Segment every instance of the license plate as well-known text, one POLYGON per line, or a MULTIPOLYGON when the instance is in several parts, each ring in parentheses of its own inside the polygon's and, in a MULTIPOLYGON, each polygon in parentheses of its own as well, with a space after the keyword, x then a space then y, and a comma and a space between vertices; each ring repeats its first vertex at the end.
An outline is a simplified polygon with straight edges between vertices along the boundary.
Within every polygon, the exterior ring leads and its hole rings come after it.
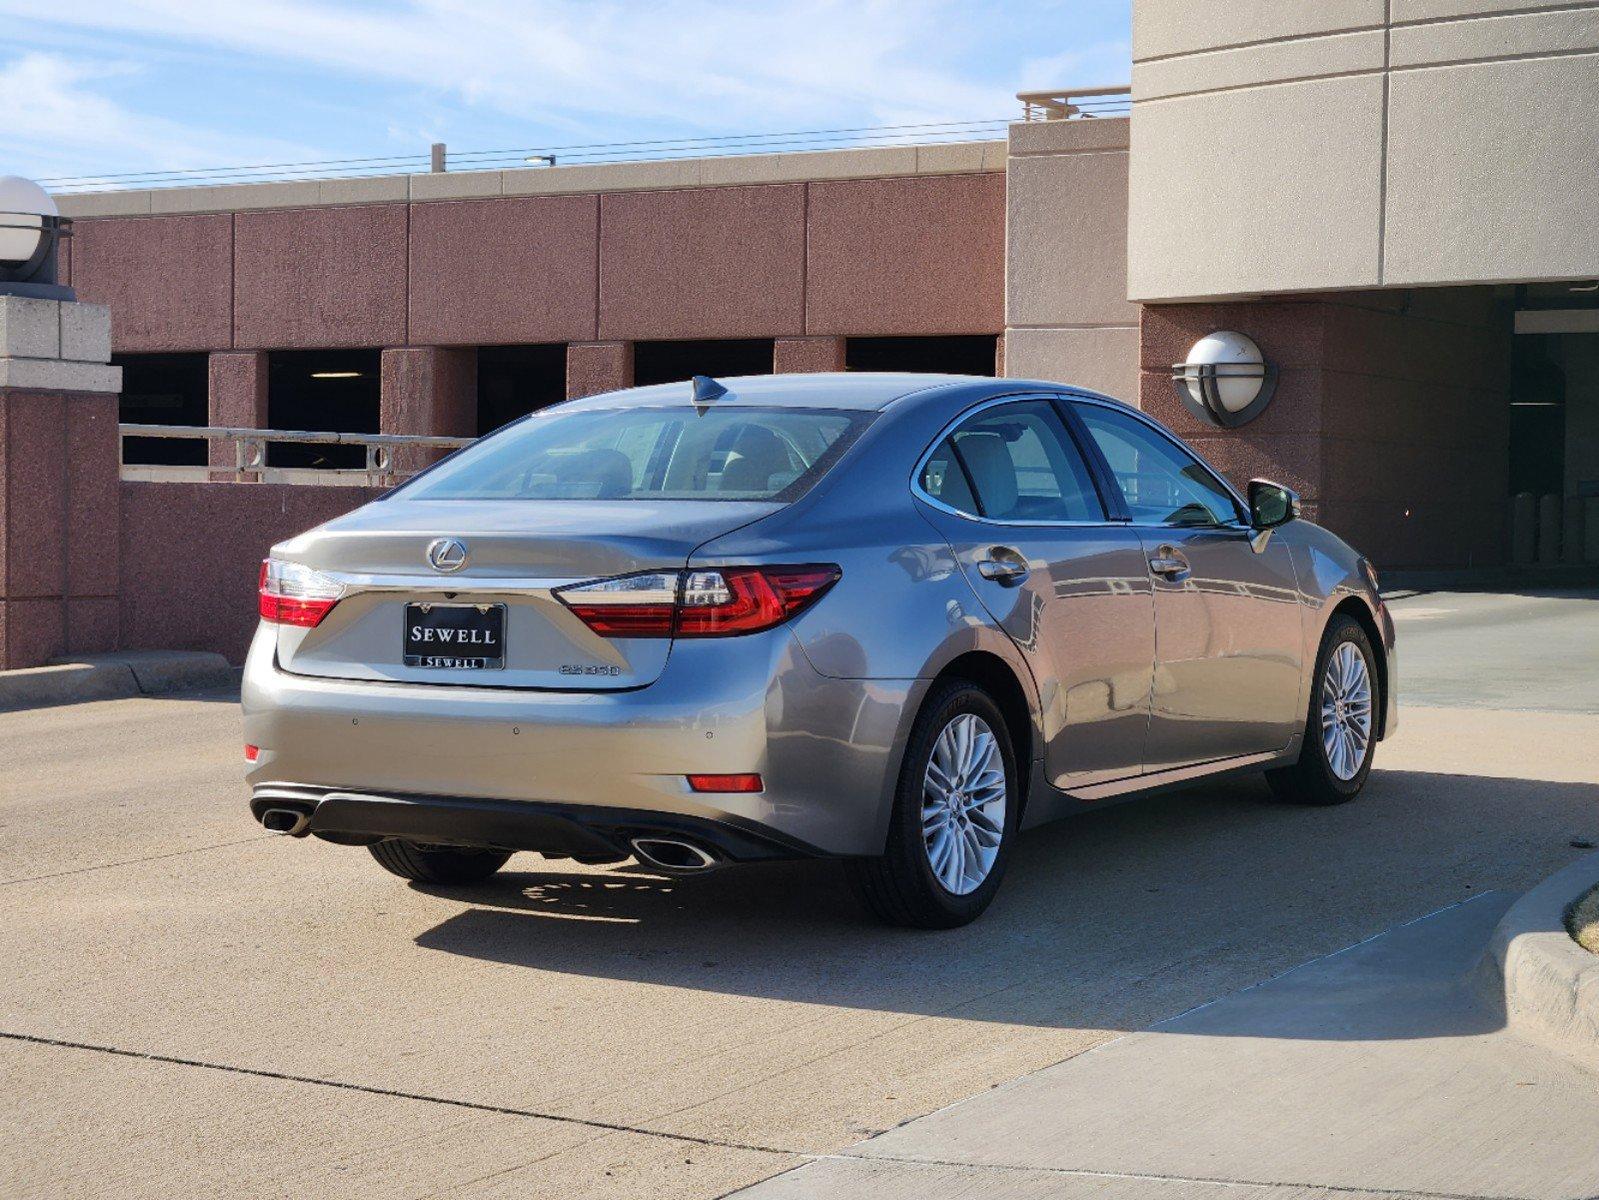
POLYGON ((407 667, 454 669, 499 669, 504 667, 505 606, 501 604, 478 605, 431 603, 410 603, 405 606, 404 662, 407 667))

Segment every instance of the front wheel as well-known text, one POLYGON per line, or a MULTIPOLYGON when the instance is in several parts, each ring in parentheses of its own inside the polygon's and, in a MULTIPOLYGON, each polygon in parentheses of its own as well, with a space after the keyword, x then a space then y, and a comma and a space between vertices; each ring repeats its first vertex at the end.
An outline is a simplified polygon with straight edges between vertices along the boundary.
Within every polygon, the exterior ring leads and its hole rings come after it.
POLYGON ((481 849, 425 846, 399 839, 387 839, 369 846, 370 854, 389 872, 411 881, 447 885, 462 885, 482 882, 499 870, 510 857, 509 852, 481 849))
POLYGON ((1373 649, 1362 625, 1346 615, 1335 614, 1324 635, 1312 683, 1311 702, 1299 761, 1290 767, 1266 772, 1268 782, 1278 799, 1291 803, 1325 806, 1352 800, 1362 789, 1370 772, 1375 746, 1378 696, 1373 649))
POLYGON ((900 776, 884 855, 847 861, 846 870, 854 891, 869 910, 886 923, 919 928, 951 928, 971 922, 987 908, 1000 884, 1013 840, 1019 801, 1017 772, 1007 728, 996 703, 976 684, 960 681, 945 685, 929 697, 912 731, 900 776))

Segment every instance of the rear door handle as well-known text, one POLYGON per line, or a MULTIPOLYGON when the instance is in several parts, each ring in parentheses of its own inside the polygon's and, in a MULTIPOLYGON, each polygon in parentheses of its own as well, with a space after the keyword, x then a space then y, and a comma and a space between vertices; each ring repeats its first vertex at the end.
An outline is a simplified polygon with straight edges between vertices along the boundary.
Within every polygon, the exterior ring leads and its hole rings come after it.
POLYGON ((978 560, 977 569, 984 578, 1004 584, 1016 584, 1026 579, 1029 574, 1029 568, 1024 557, 1012 547, 997 546, 988 551, 989 557, 978 560))
POLYGON ((1148 561, 1152 573, 1174 582, 1180 582, 1188 578, 1191 573, 1190 565, 1184 556, 1171 547, 1161 547, 1148 561))

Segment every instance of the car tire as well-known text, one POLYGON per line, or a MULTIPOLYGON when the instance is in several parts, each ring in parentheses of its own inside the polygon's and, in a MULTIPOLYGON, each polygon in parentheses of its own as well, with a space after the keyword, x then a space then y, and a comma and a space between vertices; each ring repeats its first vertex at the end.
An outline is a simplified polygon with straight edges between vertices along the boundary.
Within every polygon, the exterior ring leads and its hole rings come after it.
POLYGON ((1020 800, 1019 781, 1010 736, 1000 709, 986 692, 969 681, 953 681, 939 686, 926 700, 910 734, 900 773, 883 856, 846 860, 845 872, 856 895, 868 910, 885 923, 912 928, 945 929, 968 924, 987 908, 1000 885, 1013 843, 1020 800), (964 744, 982 759, 946 793, 941 805, 935 798, 943 768, 928 769, 937 754, 943 763, 964 744), (996 783, 991 776, 995 764, 1003 770, 1003 779, 996 783), (993 738, 991 753, 982 735, 993 738), (992 801, 1003 797, 1003 812, 992 801), (947 732, 953 740, 941 743, 947 732))
POLYGON ((1265 772, 1274 797, 1286 803, 1317 806, 1342 805, 1360 793, 1371 770, 1382 700, 1374 650, 1362 625, 1345 614, 1334 614, 1323 636, 1312 681, 1309 709, 1299 759, 1293 766, 1265 772), (1352 742, 1344 741, 1342 749, 1329 749, 1328 722, 1341 723, 1358 731, 1358 707, 1364 703, 1365 736, 1356 753, 1352 742), (1348 686, 1347 679, 1358 683, 1363 678, 1364 701, 1359 700, 1360 686, 1348 686))
POLYGON ((446 885, 475 884, 487 879, 500 869, 510 857, 510 853, 496 850, 441 847, 426 847, 399 839, 387 839, 369 846, 370 853, 379 864, 394 875, 416 882, 446 885))

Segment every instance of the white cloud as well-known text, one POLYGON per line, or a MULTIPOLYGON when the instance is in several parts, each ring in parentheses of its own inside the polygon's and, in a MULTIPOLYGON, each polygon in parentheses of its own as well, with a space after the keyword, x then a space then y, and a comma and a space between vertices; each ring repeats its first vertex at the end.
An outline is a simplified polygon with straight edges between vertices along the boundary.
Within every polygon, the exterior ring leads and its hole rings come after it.
POLYGON ((32 156, 114 170, 149 165, 219 165, 332 156, 324 149, 292 153, 263 138, 243 138, 138 115, 103 95, 107 57, 148 61, 155 87, 170 79, 176 59, 236 60, 257 77, 281 73, 285 107, 337 97, 358 114, 372 136, 407 142, 410 153, 437 139, 465 149, 485 147, 481 128, 498 129, 486 145, 505 145, 505 128, 521 130, 509 144, 576 143, 781 130, 1011 118, 1018 88, 1113 82, 1126 75, 1126 43, 1106 41, 1064 53, 1089 19, 1082 4, 1034 0, 790 0, 782 4, 723 0, 421 0, 369 3, 358 0, 73 0, 0 0, 0 13, 29 19, 59 53, 29 55, 6 68, 12 98, 40 116, 55 115, 68 133, 26 143, 32 156), (1017 68, 1018 44, 1039 50, 1017 68))
POLYGON ((314 155, 311 148, 274 139, 244 138, 131 111, 94 89, 137 74, 140 68, 127 62, 72 60, 56 54, 30 53, 0 65, 0 111, 7 115, 0 132, 0 172, 15 172, 42 178, 77 172, 79 163, 94 161, 107 173, 119 169, 167 169, 236 161, 242 153, 291 160, 314 155))
POLYGON ((523 118, 653 117, 691 128, 773 128, 836 114, 917 115, 926 120, 1000 117, 1011 113, 1013 87, 973 83, 932 56, 959 63, 962 38, 1003 17, 987 5, 957 5, 921 0, 802 0, 782 5, 716 3, 711 0, 676 0, 651 5, 614 0, 419 0, 380 9, 295 0, 199 5, 190 0, 80 0, 69 6, 10 0, 0 8, 102 34, 114 32, 196 43, 430 89, 523 118))

